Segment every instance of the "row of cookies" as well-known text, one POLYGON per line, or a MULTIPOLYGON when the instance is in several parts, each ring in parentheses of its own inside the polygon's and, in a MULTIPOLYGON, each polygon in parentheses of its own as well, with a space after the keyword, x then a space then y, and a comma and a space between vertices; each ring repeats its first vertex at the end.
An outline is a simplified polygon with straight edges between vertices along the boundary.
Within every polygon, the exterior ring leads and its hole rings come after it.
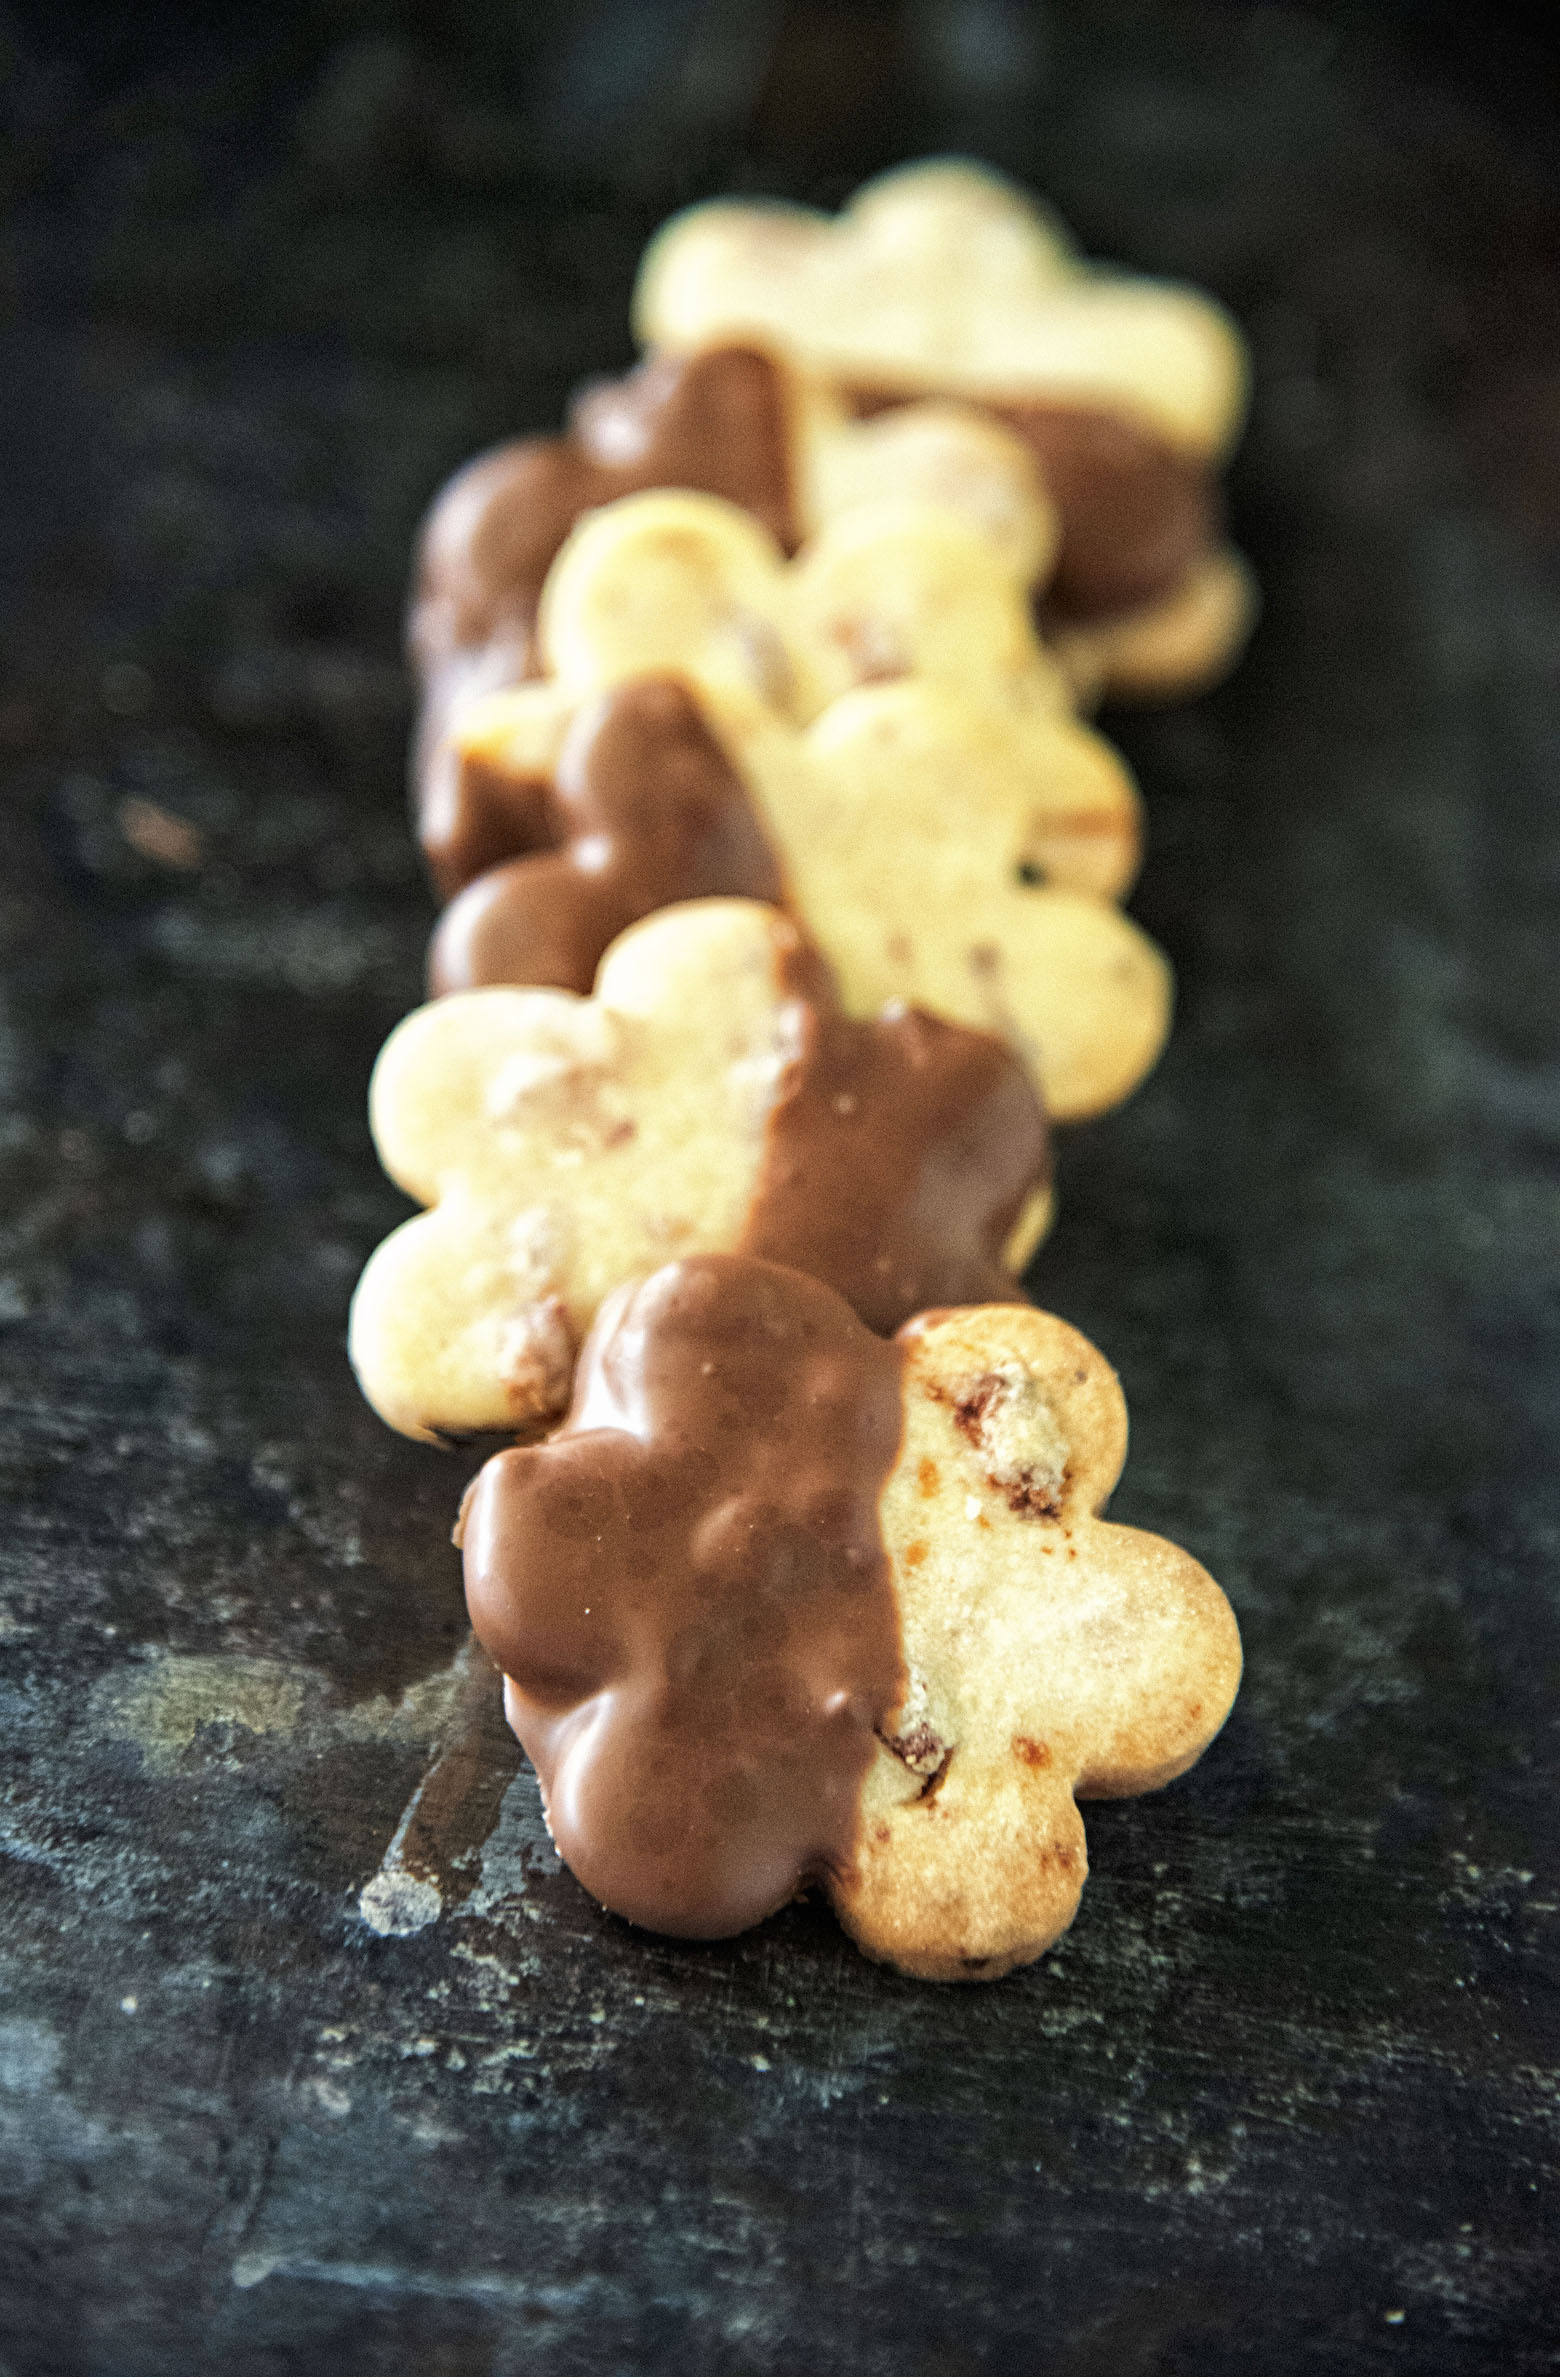
POLYGON ((1085 264, 1056 220, 1002 178, 969 164, 935 162, 885 173, 835 219, 793 206, 714 201, 675 216, 649 245, 633 306, 648 360, 620 381, 593 384, 575 404, 565 436, 502 447, 459 474, 429 522, 410 638, 435 724, 457 688, 531 675, 538 593, 560 545, 582 513, 646 487, 687 487, 726 497, 761 521, 788 553, 847 513, 884 495, 920 495, 963 514, 994 540, 1031 593, 1078 699, 1175 697, 1218 677, 1237 656, 1256 611, 1251 573, 1223 534, 1218 475, 1243 427, 1248 377, 1244 346, 1230 317, 1202 292, 1085 264))
MULTIPOLYGON (((397 1030, 376 1069, 371 1112, 386 1167, 427 1209, 378 1250, 353 1301, 352 1354, 366 1393, 394 1426, 433 1438, 564 1425, 488 1465, 464 1515, 469 1597, 566 1857, 606 1904, 667 1930, 725 1933, 821 1880, 864 1946, 917 1973, 988 1976, 1039 1952, 1071 1918, 1084 1870, 1074 1792, 1144 1789, 1190 1763, 1222 1721, 1238 1677, 1238 1643, 1224 1597, 1183 1553, 1094 1519, 1125 1449, 1120 1390, 1095 1351, 1012 1297, 1049 1214, 1046 1121, 1103 1111, 1143 1077, 1168 1028, 1169 969, 1117 906, 1139 859, 1139 804, 1122 762, 1077 713, 1123 652, 1188 653, 1185 624, 1223 573, 1225 645, 1250 608, 1240 565, 1208 540, 1206 499, 1110 574, 1085 472, 1037 468, 1035 426, 930 376, 950 350, 967 378, 983 352, 949 311, 948 261, 1026 320, 1046 228, 988 176, 941 166, 889 177, 835 225, 762 210, 696 210, 658 236, 642 276, 640 318, 667 351, 578 406, 570 433, 489 456, 452 483, 427 528, 412 629, 427 696, 414 769, 424 847, 448 906, 431 953, 433 1001, 397 1030), (1015 1653, 1072 1624, 1075 1656, 1053 1675, 1015 1653)), ((1065 289, 1062 383, 1096 407, 1152 352, 1141 285, 1093 308, 1065 289)), ((1192 300, 1159 309, 1188 354, 1192 300)), ((1050 239, 1053 283, 1085 281, 1050 239)))

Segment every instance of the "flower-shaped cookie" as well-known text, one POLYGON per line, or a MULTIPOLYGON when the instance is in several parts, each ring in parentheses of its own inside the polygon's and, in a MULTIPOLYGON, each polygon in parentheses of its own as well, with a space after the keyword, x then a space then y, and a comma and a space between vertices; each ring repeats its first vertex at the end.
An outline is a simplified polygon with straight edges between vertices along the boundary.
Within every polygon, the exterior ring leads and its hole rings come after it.
POLYGON ((1239 1635, 1224 1595, 1191 1557, 1160 1539, 1098 1518, 1125 1454, 1126 1415, 1116 1378, 1090 1343, 1051 1315, 1005 1306, 926 1315, 885 1346, 822 1284, 765 1262, 696 1256, 619 1290, 584 1348, 569 1420, 545 1445, 500 1454, 481 1472, 462 1515, 468 1596, 475 1631, 505 1674, 509 1719, 538 1769, 557 1847, 588 1890, 632 1921, 691 1937, 735 1933, 818 1882, 866 1952, 928 1979, 993 1978, 1044 1951, 1073 1919, 1087 1867, 1076 1798, 1156 1789, 1192 1764, 1224 1722, 1240 1677, 1239 1635))
POLYGON ((1057 773, 1070 831, 1051 856, 1051 877, 1115 897, 1129 884, 1139 851, 1139 805, 1129 774, 1112 747, 1072 715, 1066 682, 1036 636, 1023 585, 981 532, 938 506, 903 499, 862 506, 813 539, 792 562, 762 523, 724 499, 681 491, 658 491, 625 498, 589 515, 564 543, 541 592, 535 657, 540 682, 461 702, 449 722, 443 748, 425 755, 421 834, 431 873, 448 893, 498 857, 546 840, 534 819, 515 834, 516 796, 486 762, 494 732, 546 742, 582 692, 648 672, 672 670, 720 698, 768 707, 802 725, 853 686, 911 675, 1011 711, 1026 731, 1030 777, 1057 773))
POLYGON ((445 680, 462 688, 514 682, 533 672, 536 605, 556 553, 581 513, 640 488, 684 484, 721 493, 758 516, 787 546, 799 540, 793 493, 791 379, 759 352, 735 348, 692 357, 656 357, 619 382, 594 385, 576 403, 563 436, 527 438, 492 450, 464 466, 438 495, 423 526, 409 627, 409 649, 441 713, 445 680))
POLYGON ((865 414, 933 393, 982 402, 1029 443, 1062 519, 1062 549, 1046 612, 1085 689, 1104 670, 1113 689, 1153 694, 1217 673, 1242 642, 1255 606, 1248 572, 1220 537, 1215 475, 1242 422, 1248 373, 1240 335, 1216 303, 1189 289, 1083 265, 1057 223, 998 175, 945 161, 897 170, 868 185, 838 219, 772 203, 712 201, 672 218, 646 251, 636 299, 636 325, 647 344, 678 352, 722 338, 752 337, 794 358, 865 414))
POLYGON ((955 684, 969 695, 1046 715, 1071 713, 1069 689, 1035 633, 1024 584, 981 531, 940 506, 899 497, 859 507, 819 533, 789 562, 769 532, 749 514, 715 496, 658 490, 624 499, 584 519, 564 545, 545 583, 537 625, 542 674, 576 689, 659 668, 677 668, 703 685, 758 700, 803 724, 854 685, 908 675, 955 684))
POLYGON ((437 803, 437 745, 444 720, 458 695, 520 680, 536 671, 536 605, 553 558, 581 514, 639 489, 682 486, 723 496, 758 518, 786 551, 835 518, 889 494, 917 497, 953 512, 990 539, 1020 582, 1042 580, 1057 547, 1055 517, 1023 439, 971 408, 927 402, 866 422, 759 350, 723 346, 700 354, 654 357, 620 380, 596 383, 576 402, 563 436, 528 438, 499 447, 463 467, 436 498, 423 529, 409 627, 410 650, 424 682, 425 712, 419 733, 419 796, 437 803))
POLYGON ((386 1170, 430 1209, 401 1226, 370 1259, 353 1301, 349 1349, 366 1397, 392 1425, 418 1437, 537 1427, 566 1405, 576 1350, 605 1296, 622 1281, 685 1252, 739 1250, 809 1269, 838 1289, 872 1327, 888 1330, 929 1302, 1007 1297, 1049 1214, 1045 1124, 1021 1067, 997 1039, 902 1009, 862 1023, 840 1014, 824 969, 779 912, 752 902, 711 900, 659 911, 612 944, 590 999, 555 991, 490 989, 449 997, 411 1015, 385 1045, 371 1087, 371 1122, 386 1170))
MULTIPOLYGON (((907 677, 839 698, 802 735, 770 709, 702 692, 698 706, 747 789, 778 865, 786 905, 835 970, 847 1010, 866 1017, 896 999, 1005 1037, 1024 1059, 1054 1121, 1100 1113, 1127 1095, 1153 1064, 1169 1026, 1171 983, 1166 961, 1136 925, 1092 891, 1120 885, 1123 849, 1136 852, 1135 797, 1108 747, 1072 721, 964 699, 946 685, 907 677)), ((471 839, 491 838, 525 811, 512 848, 546 843, 549 767, 580 779, 585 756, 561 689, 539 685, 485 698, 456 722, 471 839)), ((529 859, 481 877, 449 910, 435 941, 434 979, 449 989, 531 969, 527 953, 541 901, 528 884, 529 859)), ((607 841, 598 812, 572 795, 589 866, 610 865, 614 884, 634 882, 632 801, 622 803, 607 841)), ((645 906, 669 895, 672 880, 659 858, 645 864, 645 906)), ((570 876, 549 859, 547 902, 565 897, 570 876)), ((701 877, 686 892, 717 888, 701 877)))

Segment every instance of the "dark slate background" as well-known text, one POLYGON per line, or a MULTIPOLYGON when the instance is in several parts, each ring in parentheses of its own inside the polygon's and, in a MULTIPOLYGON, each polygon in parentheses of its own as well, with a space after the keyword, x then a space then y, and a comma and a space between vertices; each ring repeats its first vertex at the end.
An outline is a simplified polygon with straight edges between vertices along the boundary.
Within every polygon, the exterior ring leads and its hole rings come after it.
POLYGON ((1518 17, 1442 6, 763 5, 757 0, 102 8, 0 8, 6 112, 0 470, 3 1019, 0 1023, 0 1660, 6 1776, 0 2365, 5 2377, 850 2372, 856 2377, 1532 2371, 1557 2367, 1557 1129, 1560 1125, 1560 219, 1549 63, 1518 17), (1118 726, 1147 791, 1152 853, 1135 908, 1179 968, 1180 1021, 1167 1061, 1127 1111, 1065 1143, 1059 1224, 1032 1283, 1120 1366, 1135 1428, 1117 1514, 1185 1541, 1225 1583, 1245 1628, 1249 1679, 1225 1737, 1169 1794, 1089 1814, 1094 1876, 1062 1949, 999 1987, 939 1992, 869 1967, 811 1907, 715 1950, 637 1938, 592 1908, 547 1852, 530 1777, 452 1665, 464 1632, 449 1520, 470 1462, 397 1441, 359 1403, 342 1351, 351 1281, 403 1205, 378 1175, 363 1118, 370 1060, 417 990, 430 909, 403 820, 402 581, 413 522, 443 473, 483 440, 554 421, 572 381, 628 359, 624 305, 640 240, 669 204, 719 186, 836 198, 879 163, 962 143, 1047 187, 1094 249, 1211 283, 1249 329, 1258 385, 1234 511, 1268 598, 1249 664, 1213 699, 1118 726), (447 1912, 414 1936, 376 1935, 357 1905, 442 1741, 443 1810, 423 1847, 447 1912))

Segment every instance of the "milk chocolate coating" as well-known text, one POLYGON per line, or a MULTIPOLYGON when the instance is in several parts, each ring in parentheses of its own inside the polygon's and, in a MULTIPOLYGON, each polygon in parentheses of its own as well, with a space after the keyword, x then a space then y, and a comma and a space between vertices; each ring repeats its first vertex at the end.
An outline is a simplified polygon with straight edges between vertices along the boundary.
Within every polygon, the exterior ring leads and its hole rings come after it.
POLYGON ((447 900, 504 860, 525 852, 548 849, 553 839, 548 821, 549 778, 525 776, 480 754, 465 753, 432 729, 432 711, 425 708, 414 753, 419 835, 430 877, 438 894, 447 900))
MULTIPOLYGON (((1024 439, 1035 455, 1061 523, 1061 548, 1056 571, 1044 595, 1044 611, 1059 622, 1099 618, 1138 609, 1166 594, 1215 542, 1221 527, 1219 496, 1213 472, 1121 415, 1063 403, 989 403, 983 407, 1024 439)), ((865 418, 905 401, 904 393, 859 388, 850 394, 853 411, 865 418)))
MULTIPOLYGON (((1004 1300, 1017 1292, 1000 1253, 1027 1196, 1049 1176, 1047 1126, 1025 1069, 997 1037, 897 1005, 869 1022, 845 1016, 826 962, 789 926, 776 992, 799 1002, 800 1043, 772 1106, 740 1251, 806 1271, 832 1284, 872 1328, 889 1332, 921 1307, 1004 1300)), ((600 695, 573 725, 554 785, 539 788, 550 832, 565 846, 490 870, 450 904, 432 939, 429 972, 432 995, 493 983, 547 984, 588 993, 609 942, 639 916, 684 899, 724 894, 780 901, 781 876, 742 786, 684 688, 673 679, 643 679, 600 695)))
POLYGON ((871 1328, 888 1333, 926 1306, 1014 1300, 1019 1293, 1000 1253, 1028 1195, 1048 1178, 1047 1125, 1024 1068, 997 1037, 899 1006, 868 1022, 841 1014, 826 969, 799 944, 786 969, 793 994, 804 999, 801 1054, 789 1069, 769 1118, 759 1180, 741 1239, 742 1250, 827 1279, 871 1328))
POLYGON ((1140 608, 1165 595, 1217 540, 1221 526, 1218 491, 1212 472, 1123 418, 1057 405, 996 407, 1000 418, 1025 439, 1035 453, 1062 523, 1062 549, 1046 600, 1062 619, 1089 619, 1140 608))
POLYGON ((466 1590, 475 1633, 505 1674, 508 1717, 538 1771, 558 1851, 592 1895, 633 1922, 686 1937, 721 1938, 759 1921, 815 1877, 850 1866, 876 1731, 904 1697, 905 1677, 898 1617, 877 1505, 900 1444, 902 1354, 870 1333, 828 1287, 770 1263, 704 1255, 673 1264, 610 1299, 582 1351, 570 1415, 547 1444, 500 1453, 479 1475, 464 1521, 466 1590))
POLYGON ((433 995, 489 983, 527 983, 590 992, 600 958, 617 933, 654 909, 684 899, 725 894, 779 901, 781 874, 741 782, 684 685, 671 678, 646 678, 606 691, 583 708, 570 727, 553 779, 524 785, 531 841, 544 847, 481 874, 450 904, 434 933, 428 964, 433 995))
POLYGON ((756 514, 788 551, 796 545, 785 386, 776 365, 761 352, 729 346, 688 357, 654 356, 620 380, 592 385, 575 401, 566 435, 505 444, 465 466, 437 497, 424 527, 408 631, 409 650, 425 686, 414 762, 414 788, 426 855, 438 886, 446 895, 516 847, 493 840, 477 786, 468 802, 449 780, 441 733, 456 696, 519 681, 536 673, 535 619, 546 572, 582 512, 644 488, 681 487, 718 494, 756 514))

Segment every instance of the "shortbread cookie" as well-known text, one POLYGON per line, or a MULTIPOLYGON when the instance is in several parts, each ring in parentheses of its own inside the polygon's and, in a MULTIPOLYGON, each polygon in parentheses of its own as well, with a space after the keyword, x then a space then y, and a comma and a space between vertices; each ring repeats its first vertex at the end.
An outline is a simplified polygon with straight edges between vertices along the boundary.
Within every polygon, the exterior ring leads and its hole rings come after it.
POLYGON ((651 491, 592 512, 566 539, 540 594, 532 683, 493 696, 469 693, 449 717, 441 746, 422 754, 419 828, 431 874, 447 896, 496 859, 532 845, 534 833, 510 825, 517 799, 485 762, 495 727, 507 737, 525 728, 528 753, 543 749, 581 693, 637 675, 670 669, 718 696, 768 707, 802 725, 855 685, 910 675, 948 684, 972 702, 990 702, 1033 724, 1030 776, 1056 765, 1075 783, 1085 774, 1093 790, 1073 864, 1059 877, 1114 896, 1130 881, 1140 846, 1136 789, 1117 752, 1073 715, 1071 677, 1044 648, 1034 628, 1023 581, 979 530, 934 504, 902 498, 862 505, 812 539, 792 562, 762 522, 721 498, 682 491, 651 491))
POLYGON ((431 874, 447 897, 496 860, 546 840, 515 783, 525 767, 542 773, 581 694, 634 676, 667 669, 730 701, 768 707, 802 725, 853 686, 911 675, 949 685, 973 702, 991 702, 1031 725, 1028 777, 1055 769, 1068 788, 1051 806, 1072 811, 1078 828, 1054 855, 1051 877, 1115 897, 1129 884, 1140 850, 1140 809, 1133 781, 1116 751, 1072 714, 1070 679, 1036 636, 1022 582, 980 531, 934 505, 904 498, 861 506, 808 543, 792 562, 760 521, 722 499, 678 490, 630 496, 590 514, 564 543, 539 599, 535 681, 495 695, 467 695, 448 722, 441 747, 423 754, 420 832, 431 874), (508 753, 505 769, 490 764, 496 739, 508 753))
POLYGON ((883 1344, 821 1283, 766 1262, 706 1256, 675 1262, 611 1298, 583 1352, 568 1421, 545 1445, 501 1453, 481 1471, 462 1516, 467 1592, 475 1632, 505 1674, 509 1720, 536 1765, 558 1850, 593 1896, 640 1925, 701 1939, 736 1933, 817 1883, 865 1951, 925 1979, 991 1979, 1040 1954, 1073 1920, 1087 1867, 1076 1797, 1157 1789, 1192 1764, 1223 1724, 1240 1679, 1239 1635, 1224 1595, 1191 1557, 1161 1539, 1098 1519, 1126 1451, 1126 1415, 1116 1378, 1089 1342, 1050 1315, 1006 1306, 929 1314, 883 1344))
POLYGON ((410 651, 434 710, 441 719, 451 691, 515 682, 535 672, 534 633, 538 598, 554 557, 580 514, 640 488, 682 484, 725 495, 761 519, 788 549, 800 540, 793 491, 790 379, 761 353, 732 349, 705 355, 656 357, 620 382, 594 384, 576 401, 564 436, 527 438, 496 448, 464 466, 437 496, 422 530, 408 631, 410 651))
MULTIPOLYGON (((1254 616, 1246 575, 1230 580, 1244 601, 1189 606, 1189 578, 1222 548, 1217 473, 1241 427, 1248 383, 1244 346, 1229 316, 1209 298, 1190 289, 1083 264, 1057 221, 1002 178, 972 165, 938 162, 897 170, 868 185, 838 219, 775 203, 712 201, 675 216, 649 245, 636 294, 636 328, 649 345, 678 353, 726 338, 753 338, 791 356, 865 417, 931 394, 980 402, 1030 446, 1062 521, 1061 554, 1043 603, 1049 629, 1128 617, 1146 635, 1162 606, 1173 610, 1189 683, 1206 679, 1233 660, 1254 616)), ((1133 690, 1179 690, 1166 676, 1138 670, 1133 690)))
POLYGON ((538 625, 539 673, 577 691, 656 669, 674 669, 714 691, 764 703, 801 725, 855 685, 911 675, 950 684, 974 700, 1069 720, 1072 706, 1068 684, 1035 633, 1025 587, 982 532, 936 505, 900 498, 860 506, 820 533, 790 562, 762 523, 721 498, 680 491, 657 491, 626 498, 585 518, 562 547, 541 595, 538 625))
MULTIPOLYGON (((750 795, 791 912, 834 969, 848 1011, 867 1017, 895 999, 1002 1036, 1023 1056, 1052 1120, 1079 1120, 1120 1102, 1152 1067, 1169 1027, 1171 979, 1164 957, 1135 925, 1096 893, 1120 888, 1137 848, 1135 795, 1108 747, 1069 720, 966 703, 945 685, 907 678, 844 695, 802 735, 766 707, 698 695, 707 735, 698 763, 685 705, 657 693, 668 754, 662 771, 642 681, 595 699, 570 726, 556 687, 522 687, 474 706, 456 735, 463 759, 451 846, 489 844, 507 823, 520 849, 564 841, 568 855, 521 859, 480 878, 447 912, 434 941, 432 979, 446 990, 500 978, 537 979, 542 956, 573 935, 579 964, 560 979, 582 987, 590 938, 576 932, 575 911, 595 913, 640 879, 646 908, 678 890, 668 854, 752 849, 730 822, 704 829, 705 803, 732 797, 707 740, 716 740, 750 795), (613 702, 638 707, 637 770, 608 783, 602 753, 619 747, 613 702), (637 858, 636 781, 650 821, 644 859, 637 858)), ((688 873, 683 891, 766 891, 766 882, 688 873)))
POLYGON ((840 401, 758 350, 725 346, 698 354, 654 357, 620 380, 598 382, 576 401, 564 436, 526 438, 495 449, 462 468, 435 500, 422 532, 408 634, 425 695, 415 771, 419 808, 438 795, 430 776, 445 721, 457 697, 536 674, 535 621, 540 591, 558 549, 582 514, 639 489, 682 486, 724 497, 756 517, 787 552, 834 519, 887 495, 919 498, 958 514, 988 538, 1021 583, 1045 577, 1058 543, 1056 518, 1024 440, 974 409, 938 402, 897 409, 880 421, 857 421, 840 401))
POLYGON ((353 1301, 349 1348, 365 1395, 391 1425, 418 1437, 536 1428, 565 1408, 576 1350, 604 1297, 623 1280, 684 1252, 741 1250, 812 1270, 836 1287, 870 1326, 887 1331, 930 1301, 1007 1299, 1049 1216, 1046 1126, 1021 1067, 997 1039, 903 1008, 862 1023, 840 1013, 825 970, 777 911, 752 902, 710 901, 660 911, 612 944, 590 999, 548 990, 488 989, 443 999, 407 1018, 387 1043, 373 1077, 370 1117, 385 1169, 430 1210, 401 1226, 370 1259, 353 1301))

